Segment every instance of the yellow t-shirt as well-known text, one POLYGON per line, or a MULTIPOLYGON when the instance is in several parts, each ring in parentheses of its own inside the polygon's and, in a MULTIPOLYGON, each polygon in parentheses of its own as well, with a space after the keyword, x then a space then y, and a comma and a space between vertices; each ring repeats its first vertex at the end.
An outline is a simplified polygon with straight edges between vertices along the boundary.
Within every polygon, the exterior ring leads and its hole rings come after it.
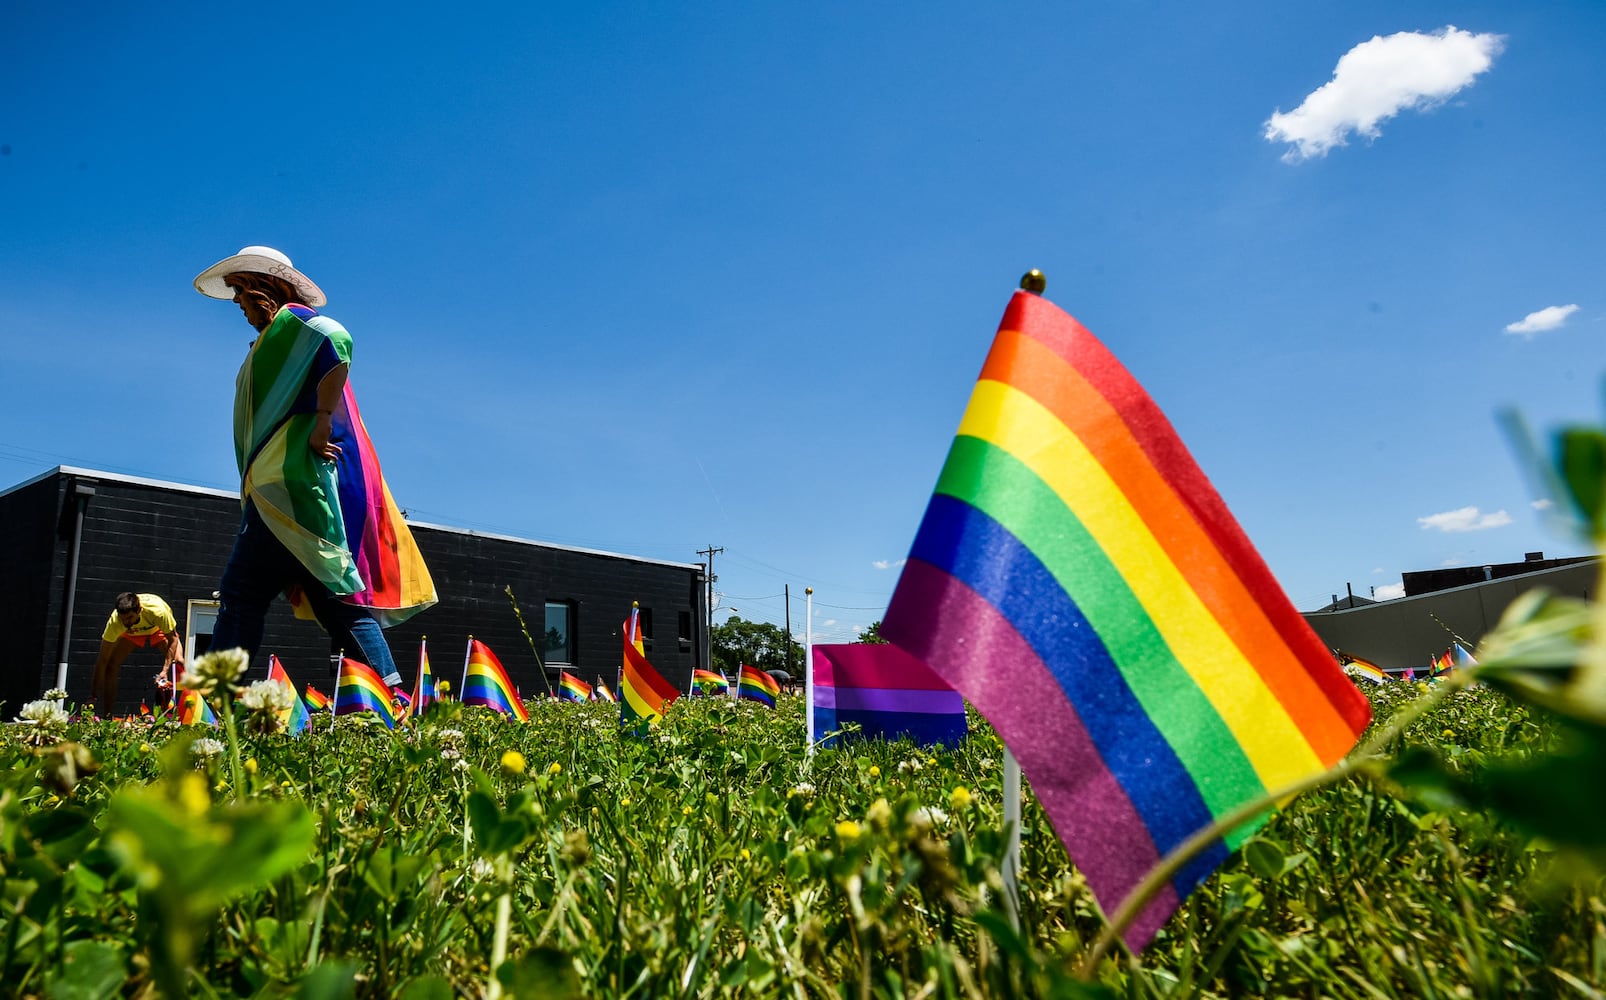
POLYGON ((103 641, 114 642, 125 636, 136 645, 147 646, 161 643, 177 632, 176 621, 170 608, 161 598, 150 594, 137 594, 141 607, 139 620, 133 628, 124 628, 114 608, 103 633, 103 641))

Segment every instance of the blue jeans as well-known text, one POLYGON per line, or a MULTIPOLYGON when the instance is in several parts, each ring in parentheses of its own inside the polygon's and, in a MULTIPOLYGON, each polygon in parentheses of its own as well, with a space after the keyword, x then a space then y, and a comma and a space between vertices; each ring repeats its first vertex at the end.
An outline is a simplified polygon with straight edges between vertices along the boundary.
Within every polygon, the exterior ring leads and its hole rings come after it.
POLYGON ((213 650, 242 647, 254 655, 260 648, 266 614, 273 600, 293 584, 300 584, 316 617, 331 639, 331 654, 340 652, 369 666, 393 687, 403 683, 380 627, 369 610, 340 601, 309 574, 296 557, 283 546, 264 523, 254 503, 246 503, 235 545, 225 569, 219 591, 220 605, 210 645, 213 650))

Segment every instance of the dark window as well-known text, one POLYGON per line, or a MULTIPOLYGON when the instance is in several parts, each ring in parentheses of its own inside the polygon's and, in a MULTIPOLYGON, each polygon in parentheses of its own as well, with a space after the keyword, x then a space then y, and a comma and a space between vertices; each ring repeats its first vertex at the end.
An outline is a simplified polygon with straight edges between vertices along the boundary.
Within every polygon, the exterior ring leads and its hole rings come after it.
POLYGON ((574 618, 573 605, 567 602, 547 602, 545 606, 545 658, 548 663, 561 664, 572 664, 574 660, 573 653, 574 618))
POLYGON ((687 611, 678 612, 677 633, 679 641, 684 642, 690 642, 692 638, 691 633, 691 613, 687 611))
POLYGON ((651 652, 653 643, 653 625, 652 608, 640 607, 639 612, 639 633, 643 641, 644 652, 651 652))

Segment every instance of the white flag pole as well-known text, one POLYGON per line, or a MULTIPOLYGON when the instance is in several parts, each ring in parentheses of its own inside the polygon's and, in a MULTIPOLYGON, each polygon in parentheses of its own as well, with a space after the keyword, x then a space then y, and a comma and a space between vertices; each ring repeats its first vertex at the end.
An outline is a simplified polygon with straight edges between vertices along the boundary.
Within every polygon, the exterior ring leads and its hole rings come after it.
POLYGON ((815 712, 813 671, 812 612, 812 587, 807 587, 805 590, 806 600, 805 639, 805 658, 804 667, 806 731, 805 735, 806 753, 811 755, 814 751, 815 712))
POLYGON ((465 657, 462 678, 457 694, 457 700, 462 703, 466 687, 466 677, 472 652, 473 636, 469 634, 465 652, 465 657))
POLYGON ((1020 931, 1020 909, 1019 886, 1021 828, 1021 770, 1018 761, 1006 747, 1004 751, 1003 790, 1003 818, 1008 834, 1006 851, 1001 872, 1006 906, 1012 926, 1016 931, 1020 931))

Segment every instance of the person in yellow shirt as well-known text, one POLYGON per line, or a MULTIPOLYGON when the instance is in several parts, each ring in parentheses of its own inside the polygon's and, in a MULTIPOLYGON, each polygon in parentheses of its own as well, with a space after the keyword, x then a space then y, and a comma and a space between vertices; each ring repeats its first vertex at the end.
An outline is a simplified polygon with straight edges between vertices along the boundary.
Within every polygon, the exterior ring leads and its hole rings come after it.
POLYGON ((173 613, 165 601, 156 595, 125 592, 117 596, 113 611, 104 630, 92 680, 92 695, 100 715, 110 717, 114 712, 119 672, 122 664, 132 650, 138 647, 162 648, 164 659, 162 671, 158 678, 171 677, 176 663, 182 669, 183 646, 173 613))

